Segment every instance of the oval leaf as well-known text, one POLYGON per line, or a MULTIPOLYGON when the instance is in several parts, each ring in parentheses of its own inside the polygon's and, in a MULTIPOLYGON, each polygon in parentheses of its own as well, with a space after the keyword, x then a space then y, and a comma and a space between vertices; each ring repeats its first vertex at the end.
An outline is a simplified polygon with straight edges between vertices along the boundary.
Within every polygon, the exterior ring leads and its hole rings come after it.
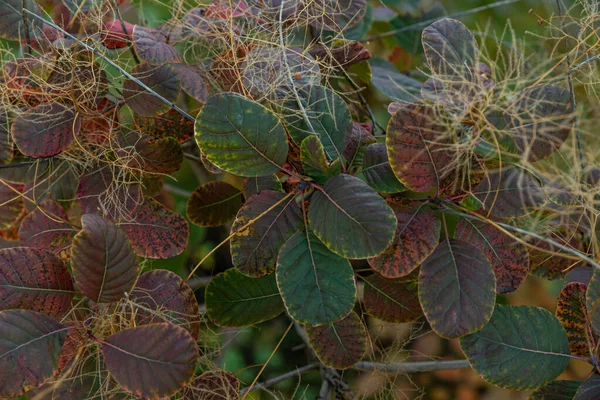
POLYGON ((0 376, 7 378, 0 380, 0 398, 10 398, 20 396, 25 392, 38 387, 42 385, 46 379, 51 378, 57 369, 59 354, 67 333, 67 329, 53 318, 33 311, 25 310, 9 310, 0 312, 0 331, 2 335, 0 342, 0 376))
POLYGON ((31 248, 18 247, 0 250, 0 310, 20 308, 34 311, 60 318, 68 311, 75 293, 70 273, 63 261, 50 252, 31 248))
POLYGON ((582 381, 570 380, 557 380, 534 391, 526 400, 573 400, 574 397, 582 381))
POLYGON ((367 183, 377 191, 383 193, 395 193, 405 191, 406 187, 398 181, 389 163, 386 145, 382 143, 375 143, 370 145, 366 148, 363 160, 363 167, 362 172, 367 183))
POLYGON ((208 316, 215 324, 225 327, 239 327, 253 325, 273 318, 285 311, 274 273, 260 278, 252 278, 245 275, 236 269, 232 268, 214 277, 207 286, 205 293, 205 300, 208 316))
POLYGON ((437 75, 454 77, 458 80, 471 80, 471 76, 470 69, 474 67, 477 47, 474 37, 467 27, 461 22, 454 19, 445 18, 435 22, 423 30, 422 35, 422 41, 425 54, 428 63, 430 67, 437 75))
POLYGON ((570 353, 566 333, 558 320, 548 311, 538 307, 497 305, 491 320, 482 330, 460 339, 462 349, 474 370, 486 381, 500 387, 517 390, 524 390, 537 388, 550 382, 560 375, 569 363, 570 353))
POLYGON ((329 179, 322 189, 315 192, 311 200, 308 212, 308 218, 310 226, 315 234, 331 251, 346 258, 357 259, 376 256, 382 253, 392 242, 397 224, 397 220, 392 210, 381 196, 376 193, 372 188, 358 178, 343 174, 329 179))
POLYGON ((598 341, 598 336, 593 330, 587 315, 585 294, 587 288, 585 284, 578 282, 571 282, 564 286, 559 294, 556 312, 556 316, 563 326, 567 334, 570 349, 572 354, 584 357, 587 357, 595 352, 595 345, 598 341))
POLYGON ((412 275, 403 278, 393 279, 387 279, 377 274, 374 274, 364 279, 364 294, 363 301, 366 313, 384 321, 395 323, 402 323, 415 321, 421 318, 423 314, 418 296, 418 286, 417 277, 412 275))
MULTIPOLYGON (((144 84, 167 100, 172 102, 176 101, 181 89, 181 83, 179 78, 172 67, 168 65, 156 66, 152 66, 146 63, 142 63, 133 67, 130 73, 144 84)), ((163 114, 170 110, 170 106, 148 92, 132 80, 128 79, 124 81, 123 90, 123 95, 128 106, 136 113, 148 117, 163 114)))
POLYGON ((219 370, 208 371, 194 378, 192 382, 188 384, 183 392, 183 400, 218 400, 235 399, 240 398, 240 384, 237 378, 233 373, 219 370))
POLYGON ((464 242, 453 239, 446 239, 436 249, 422 264, 419 276, 419 298, 425 314, 433 330, 441 336, 447 338, 456 338, 481 329, 491 318, 495 303, 495 277, 492 269, 484 254, 477 248, 464 242))
POLYGON ((593 375, 581 383, 573 399, 574 400, 597 400, 600 392, 600 375, 593 375))
POLYGON ((203 227, 214 227, 222 225, 229 221, 235 217, 242 204, 242 193, 236 188, 226 182, 218 181, 211 181, 197 188, 188 199, 186 212, 190 222, 203 227))
POLYGON ((135 25, 133 29, 133 44, 136 52, 140 59, 152 65, 160 65, 170 63, 179 63, 183 60, 180 52, 175 48, 169 44, 166 43, 166 38, 159 32, 137 25, 135 25))
POLYGON ((190 96, 201 103, 205 103, 209 96, 208 90, 205 84, 205 73, 203 70, 201 65, 176 64, 172 65, 181 81, 182 89, 190 96))
POLYGON ((133 131, 127 133, 119 136, 117 140, 120 148, 115 151, 126 160, 128 167, 148 173, 169 174, 176 172, 180 168, 183 161, 183 151, 177 139, 170 137, 160 138, 142 134, 133 131))
POLYGON ((423 192, 441 188, 442 181, 452 170, 453 157, 448 149, 452 142, 451 137, 448 131, 450 126, 445 115, 430 106, 418 104, 410 104, 397 111, 390 120, 387 127, 386 143, 390 165, 398 180, 412 191, 423 192))
POLYGON ((239 211, 237 216, 231 228, 231 233, 238 233, 231 238, 230 245, 233 265, 246 275, 258 277, 274 272, 281 245, 303 226, 302 214, 294 198, 287 196, 283 193, 266 190, 250 198, 239 211), (259 218, 244 230, 240 230, 256 218, 259 218))
MULTIPOLYGON (((41 14, 40 8, 35 0, 3 0, 0 6, 0 37, 11 40, 26 40, 26 30, 22 11, 23 7, 37 15, 41 14)), ((32 39, 35 32, 39 30, 40 26, 40 22, 29 15, 25 14, 30 37, 32 39)))
POLYGON ((108 337, 102 344, 102 350, 106 367, 115 380, 126 390, 139 397, 155 399, 167 397, 180 390, 192 377, 194 373, 198 356, 198 347, 194 339, 185 329, 169 323, 158 323, 124 330, 108 337))
POLYGON ((22 221, 18 233, 20 241, 22 246, 48 250, 57 254, 69 246, 71 241, 71 237, 75 230, 69 224, 69 216, 60 204, 52 200, 44 200, 39 207, 25 217, 22 221))
POLYGON ((138 276, 138 268, 136 256, 126 235, 115 225, 109 221, 99 216, 91 214, 86 214, 81 217, 82 229, 73 239, 71 264, 76 285, 88 298, 98 303, 104 303, 117 301, 123 297, 126 292, 130 292, 138 276))
POLYGON ((288 149, 287 136, 276 115, 271 111, 256 102, 247 99, 237 94, 228 92, 215 95, 209 98, 197 117, 195 127, 196 141, 202 152, 210 162, 222 169, 240 176, 261 176, 274 173, 282 169, 287 157, 288 149))
POLYGON ((434 212, 420 205, 405 205, 398 203, 390 203, 398 221, 392 244, 380 255, 368 260, 370 266, 380 274, 388 278, 395 278, 408 275, 420 265, 435 249, 439 242, 441 224, 434 212))
POLYGON ((152 198, 146 198, 143 204, 138 207, 131 218, 120 220, 118 225, 128 237, 137 256, 156 259, 166 259, 177 256, 182 253, 187 245, 189 237, 189 226, 184 217, 179 214, 168 209, 159 202, 152 198))
POLYGON ((354 272, 349 261, 333 253, 314 235, 309 231, 295 233, 285 244, 279 255, 276 272, 277 284, 279 288, 289 315, 297 322, 314 325, 325 324, 339 320, 348 314, 353 308, 356 298, 356 288, 354 278, 354 272))

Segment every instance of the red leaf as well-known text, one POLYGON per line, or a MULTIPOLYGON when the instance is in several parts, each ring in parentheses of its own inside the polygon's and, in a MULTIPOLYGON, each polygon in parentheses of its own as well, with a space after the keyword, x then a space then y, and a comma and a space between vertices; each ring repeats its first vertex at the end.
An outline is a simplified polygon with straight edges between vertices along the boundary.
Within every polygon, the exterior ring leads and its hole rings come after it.
POLYGON ((71 237, 74 230, 68 223, 69 219, 68 215, 61 205, 52 200, 45 200, 31 213, 26 216, 21 223, 19 231, 19 237, 22 245, 28 247, 44 249, 57 254, 69 246, 71 241, 71 237))
POLYGON ((127 46, 128 41, 132 41, 132 36, 135 25, 131 24, 127 22, 123 22, 126 30, 124 31, 120 20, 112 20, 104 23, 104 29, 101 33, 100 39, 103 44, 109 49, 122 48, 127 46))

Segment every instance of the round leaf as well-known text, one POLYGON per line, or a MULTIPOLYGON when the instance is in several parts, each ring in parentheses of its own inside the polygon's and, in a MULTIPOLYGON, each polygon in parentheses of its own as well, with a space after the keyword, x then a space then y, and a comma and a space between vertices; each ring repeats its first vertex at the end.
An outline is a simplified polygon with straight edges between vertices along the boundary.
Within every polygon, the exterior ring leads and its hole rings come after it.
POLYGON ((182 62, 182 55, 178 50, 169 44, 166 43, 166 38, 159 32, 137 25, 135 25, 133 31, 133 42, 135 50, 140 59, 152 65, 160 65, 170 63, 178 63, 182 62))
POLYGON ((63 261, 50 252, 31 248, 18 247, 0 250, 0 310, 20 308, 34 311, 60 318, 68 311, 75 293, 70 273, 63 261))
POLYGON ((205 301, 209 318, 217 325, 227 327, 239 327, 253 325, 273 318, 285 311, 274 273, 260 278, 252 278, 245 275, 236 269, 232 268, 214 277, 207 286, 205 293, 205 301))
POLYGON ((410 104, 397 111, 390 120, 387 127, 386 143, 390 165, 398 180, 412 191, 421 192, 426 192, 432 189, 440 189, 442 180, 452 171, 453 156, 448 149, 452 142, 449 123, 446 116, 432 107, 420 104, 410 104))
POLYGON ((191 379, 194 373, 198 356, 198 347, 194 339, 185 329, 169 323, 159 323, 127 329, 108 337, 102 344, 102 350, 106 367, 115 380, 126 390, 139 397, 154 399, 168 397, 181 389, 185 383, 191 379))
POLYGON ((418 296, 418 285, 416 276, 411 275, 403 278, 393 279, 387 279, 377 274, 374 274, 364 279, 364 294, 363 301, 366 313, 384 321, 395 323, 402 323, 415 321, 421 318, 423 314, 418 296))
POLYGON ((308 212, 308 218, 310 226, 315 234, 331 251, 346 258, 357 259, 376 256, 382 253, 392 242, 397 224, 397 220, 392 210, 381 196, 365 183, 358 178, 343 174, 331 178, 324 186, 322 190, 316 191, 311 200, 308 212))
POLYGON ((99 216, 91 214, 86 214, 81 217, 82 229, 73 239, 71 264, 76 285, 88 298, 98 303, 104 303, 117 301, 123 297, 126 292, 130 292, 138 276, 138 268, 136 256, 126 235, 115 225, 109 221, 99 216))
POLYGON ((52 200, 44 200, 39 207, 25 217, 22 221, 18 233, 20 241, 23 246, 48 250, 57 254, 69 246, 74 229, 68 224, 69 216, 60 204, 52 200))
POLYGON ((571 282, 563 287, 558 297, 556 316, 563 326, 567 335, 570 349, 572 354, 584 357, 587 357, 595 351, 595 344, 599 339, 592 329, 587 315, 585 294, 587 288, 585 284, 578 282, 571 282))
POLYGON ((118 225, 128 237, 136 254, 142 257, 157 259, 166 259, 177 256, 183 252, 188 244, 189 234, 189 226, 184 217, 179 214, 168 209, 156 200, 152 198, 146 198, 143 204, 138 207, 132 217, 119 221, 118 225))
POLYGON ((344 318, 336 322, 313 327, 309 326, 306 329, 307 336, 310 344, 321 362, 326 366, 337 369, 346 369, 360 361, 366 352, 367 348, 367 332, 362 322, 356 313, 353 311, 344 318))
POLYGON ((405 191, 406 189, 403 184, 399 182, 392 170, 389 162, 386 145, 382 143, 375 143, 370 145, 366 148, 363 160, 363 167, 362 172, 367 183, 377 191, 384 193, 395 193, 405 191))
POLYGON ((4 377, 0 382, 0 397, 5 398, 17 397, 30 390, 42 385, 46 379, 52 377, 57 368, 59 355, 67 333, 67 329, 53 318, 33 311, 25 310, 8 310, 0 312, 0 331, 3 335, 0 339, 0 376, 4 377))
POLYGON ((424 312, 433 330, 441 336, 447 338, 456 338, 481 329, 491 318, 495 303, 495 277, 492 269, 484 254, 477 248, 464 242, 453 239, 446 239, 436 249, 422 264, 419 276, 419 298, 424 312))
POLYGON ((382 275, 388 278, 395 278, 408 275, 420 265, 435 249, 439 242, 441 224, 434 212, 420 205, 405 205, 398 203, 390 203, 398 221, 392 244, 380 255, 368 260, 371 267, 382 275))
POLYGON ((186 213, 190 221, 195 224, 204 227, 214 227, 222 225, 234 218, 242 204, 242 193, 236 188, 226 182, 218 181, 211 181, 197 188, 192 194, 188 200, 186 213))
POLYGON ((354 278, 354 272, 349 261, 333 253, 314 235, 309 231, 295 233, 285 244, 279 255, 276 272, 277 284, 279 288, 289 315, 297 322, 314 325, 324 324, 337 321, 347 315, 353 308, 356 298, 356 288, 354 278))
POLYGON ((526 306, 509 306, 497 305, 491 320, 482 330, 460 339, 462 349, 474 370, 486 381, 500 387, 517 390, 524 390, 537 388, 550 382, 560 375, 569 363, 570 353, 566 333, 558 320, 549 312, 542 308, 526 306))
POLYGON ((230 246, 233 265, 246 275, 258 277, 274 272, 279 251, 287 239, 300 229, 304 225, 301 212, 293 196, 286 199, 285 193, 265 190, 249 199, 240 210, 231 228, 231 233, 238 232, 230 241, 230 246), (240 231, 242 227, 259 218, 244 230, 240 231))
MULTIPOLYGON (((26 40, 26 31, 24 22, 22 9, 23 7, 37 15, 41 14, 40 8, 35 0, 4 0, 0 4, 0 37, 11 40, 26 40)), ((40 22, 27 14, 26 20, 31 40, 35 32, 39 29, 40 22)))
POLYGON ((183 152, 181 146, 176 138, 170 137, 160 138, 142 134, 132 131, 119 136, 117 140, 121 148, 115 151, 127 160, 127 165, 131 168, 149 173, 164 174, 170 174, 176 172, 180 168, 183 161, 183 152))
POLYGON ((455 76, 457 80, 463 79, 471 80, 470 69, 474 66, 477 47, 474 37, 467 27, 461 22, 454 19, 445 18, 435 22, 423 30, 422 35, 422 41, 425 54, 428 63, 431 68, 437 75, 446 76, 455 76))
POLYGON ((181 81, 182 89, 190 96, 202 103, 205 103, 209 96, 209 93, 205 83, 205 79, 203 71, 200 66, 184 64, 175 64, 172 65, 181 81))
POLYGON ((245 179, 243 183, 242 188, 243 193, 246 200, 250 199, 251 195, 257 194, 264 190, 283 192, 282 184, 279 180, 276 175, 267 175, 262 177, 250 177, 245 179))
POLYGON ((195 128, 196 136, 196 141, 202 152, 210 162, 222 169, 234 174, 242 176, 261 176, 274 173, 282 169, 287 157, 288 149, 287 136, 276 115, 271 111, 259 104, 234 93, 227 92, 218 94, 210 97, 197 116, 195 128))
MULTIPOLYGON (((181 83, 179 78, 172 67, 168 65, 156 66, 152 66, 146 63, 135 65, 129 73, 167 100, 172 102, 176 101, 181 89, 181 83)), ((123 90, 123 95, 128 106, 136 113, 148 117, 163 114, 170 110, 170 106, 148 92, 132 80, 127 79, 124 83, 123 90)))

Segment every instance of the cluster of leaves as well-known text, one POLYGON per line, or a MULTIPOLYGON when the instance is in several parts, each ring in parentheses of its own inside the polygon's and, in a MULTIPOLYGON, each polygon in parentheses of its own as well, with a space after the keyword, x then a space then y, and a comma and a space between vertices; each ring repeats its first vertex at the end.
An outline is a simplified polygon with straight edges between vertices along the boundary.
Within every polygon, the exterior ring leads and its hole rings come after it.
MULTIPOLYGON (((290 2, 270 1, 218 2, 192 9, 155 29, 125 22, 107 1, 65 1, 55 24, 43 23, 41 9, 34 1, 8 0, 0 4, 0 37, 23 42, 23 55, 3 64, 0 116, 0 247, 0 375, 12 377, 0 384, 0 398, 31 392, 44 398, 82 399, 100 392, 111 398, 131 394, 144 398, 164 398, 180 393, 184 399, 206 399, 240 395, 235 375, 199 365, 200 307, 192 289, 180 276, 165 270, 140 271, 146 259, 168 259, 186 250, 190 229, 186 219, 159 201, 165 177, 178 170, 193 139, 203 166, 215 176, 232 175, 244 178, 242 190, 220 179, 205 183, 192 193, 186 206, 189 222, 207 228, 231 223, 229 239, 233 268, 215 276, 205 289, 206 316, 219 327, 244 327, 273 319, 283 312, 306 329, 307 340, 323 366, 348 369, 366 356, 368 337, 358 303, 373 317, 395 323, 424 320, 442 338, 458 338, 471 366, 488 382, 508 389, 573 392, 581 399, 598 384, 596 375, 583 383, 554 381, 575 356, 596 367, 600 328, 600 268, 591 255, 597 228, 576 195, 528 166, 548 158, 560 148, 572 131, 575 117, 571 91, 542 81, 507 93, 496 80, 495 64, 484 58, 471 32, 458 20, 441 18, 423 30, 420 42, 431 75, 424 83, 397 71, 393 65, 372 56, 360 42, 340 41, 340 37, 362 39, 370 27, 371 9, 365 0, 290 2), (553 280, 577 263, 594 272, 590 282, 571 282, 562 289, 556 315, 537 307, 496 305, 497 295, 514 292, 531 272, 553 280), (375 135, 376 127, 332 78, 341 76, 352 85, 354 75, 392 99, 386 135, 375 135), (302 27, 311 32, 311 43, 289 45, 290 32, 302 27), (110 59, 127 51, 132 55, 126 69, 110 59), (523 229, 540 221, 547 227, 540 235, 523 229), (353 268, 354 260, 368 260, 370 271, 353 268), (360 300, 357 282, 365 284, 360 300)), ((591 168, 583 178, 590 189, 598 185, 598 169, 591 168)))

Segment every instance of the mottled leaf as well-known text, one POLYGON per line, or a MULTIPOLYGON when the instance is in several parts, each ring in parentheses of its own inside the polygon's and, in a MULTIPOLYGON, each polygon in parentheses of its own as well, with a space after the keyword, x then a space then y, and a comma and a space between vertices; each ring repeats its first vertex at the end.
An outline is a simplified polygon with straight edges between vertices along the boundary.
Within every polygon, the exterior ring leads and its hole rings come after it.
POLYGON ((145 272, 141 274, 128 298, 140 307, 136 309, 135 319, 137 325, 144 325, 162 322, 170 322, 183 327, 188 330, 194 339, 198 338, 200 319, 198 303, 192 289, 180 276, 171 271, 160 269, 145 272))
POLYGON ((422 35, 422 41, 425 54, 428 63, 433 72, 443 77, 452 77, 458 80, 471 80, 471 76, 470 69, 474 67, 477 47, 474 37, 467 27, 461 22, 454 19, 445 18, 435 22, 423 30, 422 35))
POLYGON ((221 400, 236 399, 240 397, 240 384, 236 376, 230 372, 219 370, 208 371, 196 377, 187 385, 183 392, 183 400, 221 400))
POLYGON ((301 10, 305 13, 310 25, 319 30, 325 30, 339 32, 346 30, 355 26, 364 18, 367 8, 367 0, 340 0, 336 1, 320 0, 314 0, 307 4, 301 10))
POLYGON ((345 101, 331 89, 317 85, 312 85, 297 92, 298 98, 294 95, 289 95, 284 108, 284 120, 289 133, 296 144, 300 145, 305 138, 311 135, 316 135, 320 140, 328 157, 333 160, 342 158, 346 137, 346 132, 351 123, 350 111, 345 101))
POLYGON ((397 224, 397 220, 392 210, 381 196, 376 193, 372 188, 358 178, 349 175, 341 174, 330 179, 321 190, 317 190, 312 197, 308 212, 308 218, 310 226, 315 234, 330 250, 346 258, 357 259, 376 256, 382 253, 392 242, 397 224))
POLYGON ((63 208, 67 209, 76 197, 80 177, 80 173, 77 166, 65 160, 61 162, 55 162, 41 163, 30 171, 33 176, 25 185, 23 192, 24 194, 25 206, 29 212, 37 209, 39 203, 47 199, 52 199, 58 202, 63 208))
POLYGON ((4 107, 0 105, 0 165, 4 164, 8 164, 13 158, 13 142, 12 137, 10 131, 10 127, 8 110, 4 107))
POLYGON ((531 174, 523 169, 513 166, 489 172, 475 189, 473 194, 483 205, 484 210, 494 216, 500 218, 508 218, 521 216, 526 214, 541 206, 546 201, 546 196, 539 181, 531 174))
POLYGON ((228 92, 212 96, 203 107, 196 120, 195 130, 196 134, 196 141, 202 152, 210 162, 227 171, 240 176, 262 176, 274 173, 282 169, 287 157, 288 147, 286 133, 275 114, 271 111, 259 104, 234 93, 228 92))
POLYGON ((406 187, 398 181, 389 163, 386 145, 382 143, 375 143, 370 145, 366 148, 363 160, 363 165, 362 172, 367 183, 377 191, 383 193, 395 193, 405 191, 406 187))
POLYGON ((183 59, 181 53, 171 45, 166 42, 166 37, 161 34, 160 32, 149 29, 139 25, 135 25, 133 29, 132 40, 135 50, 140 59, 152 65, 160 65, 170 63, 180 63, 183 59))
POLYGON ((271 273, 275 268, 279 251, 286 240, 301 228, 303 224, 302 214, 294 198, 279 192, 265 190, 249 199, 240 210, 231 228, 231 233, 239 232, 231 238, 230 245, 233 265, 246 275, 258 277, 271 273), (242 230, 243 227, 257 218, 259 219, 248 227, 242 230))
POLYGON ((252 195, 257 194, 264 190, 266 190, 282 192, 283 190, 282 184, 279 180, 276 175, 267 175, 260 177, 252 177, 246 178, 243 182, 242 188, 243 194, 245 199, 248 200, 252 195))
POLYGON ((0 382, 0 397, 5 398, 17 397, 30 390, 42 385, 46 379, 51 378, 57 368, 59 354, 67 333, 67 329, 53 318, 30 310, 8 310, 0 312, 0 331, 3 335, 0 339, 0 376, 4 377, 0 382))
POLYGON ((307 326, 306 331, 309 342, 316 355, 323 364, 328 367, 338 369, 346 369, 360 361, 366 352, 367 348, 367 332, 362 322, 356 313, 352 312, 342 319, 335 322, 318 326, 307 326))
POLYGON ((8 228, 17 221, 24 209, 24 201, 22 195, 23 189, 23 185, 19 184, 16 184, 4 181, 0 181, 0 229, 8 228))
POLYGON ((214 227, 222 225, 231 220, 235 217, 242 204, 242 194, 239 190, 228 183, 221 181, 211 181, 197 188, 192 194, 188 200, 186 213, 190 222, 203 227, 214 227))
POLYGON ((436 248, 439 242, 441 227, 440 221, 430 209, 418 204, 406 205, 399 203, 391 203, 390 205, 395 214, 398 221, 395 231, 393 242, 381 255, 367 260, 372 268, 387 278, 394 278, 406 276, 419 266, 436 248))
POLYGON ((25 155, 36 158, 54 156, 64 151, 78 133, 81 127, 81 118, 78 117, 74 108, 57 102, 53 103, 44 103, 39 105, 32 109, 18 115, 13 122, 11 133, 15 143, 20 151, 25 155))
POLYGON ((586 302, 586 285, 578 282, 572 282, 565 285, 559 294, 556 312, 556 316, 563 326, 568 337, 571 354, 583 357, 587 357, 595 351, 595 345, 598 341, 599 337, 593 330, 587 315, 586 302))
MULTIPOLYGON (((173 102, 177 99, 181 89, 181 82, 175 71, 170 65, 152 66, 146 63, 135 65, 129 73, 155 92, 167 100, 173 102)), ((127 105, 136 113, 148 117, 163 114, 170 110, 170 106, 151 94, 132 80, 128 79, 124 81, 123 94, 127 105)))
POLYGON ((215 324, 225 327, 239 327, 253 325, 273 318, 285 311, 274 273, 260 278, 252 278, 245 275, 234 267, 212 278, 205 291, 205 300, 208 316, 215 324))
POLYGON ((389 161, 392 169, 399 180, 411 191, 424 192, 434 189, 439 189, 442 181, 452 170, 453 157, 449 149, 452 141, 447 118, 442 112, 424 104, 411 104, 399 110, 393 115, 388 124, 386 141, 389 161))
POLYGON ((369 60, 372 72, 372 84, 382 93, 387 97, 395 101, 403 103, 409 103, 419 99, 422 83, 406 75, 399 72, 394 65, 384 60, 377 58, 369 60))
POLYGON ((589 377, 589 378, 582 382, 572 400, 597 400, 600 392, 600 375, 593 375, 589 377))
POLYGON ((131 130, 130 132, 120 135, 117 140, 120 148, 115 151, 127 161, 127 166, 138 171, 143 171, 147 173, 168 174, 174 173, 180 168, 183 161, 183 152, 181 146, 176 138, 170 137, 160 138, 142 134, 131 130))
POLYGON ((39 208, 27 215, 25 217, 21 223, 18 233, 21 245, 28 247, 48 250, 57 254, 69 246, 71 241, 71 237, 75 229, 69 225, 69 217, 61 205, 52 200, 46 200, 39 204, 39 208))
POLYGON ((189 225, 183 216, 175 212, 168 209, 159 202, 151 198, 146 198, 143 204, 140 205, 130 219, 123 219, 118 222, 118 226, 127 235, 136 254, 141 257, 157 259, 166 259, 177 256, 183 252, 188 243, 189 235, 189 225))
POLYGON ((86 214, 81 217, 82 229, 73 239, 71 266, 77 288, 93 301, 99 303, 105 303, 117 301, 123 297, 126 292, 130 292, 138 276, 138 267, 136 258, 131 245, 124 232, 111 222, 99 216, 92 214, 86 214))
MULTIPOLYGON (((561 253, 565 253, 560 247, 552 245, 545 240, 539 239, 532 239, 533 245, 537 248, 530 248, 529 250, 532 273, 547 279, 560 279, 564 277, 566 273, 575 267, 582 260, 575 260, 561 256, 561 253)), ((543 237, 547 238, 563 246, 585 253, 585 249, 582 236, 575 226, 566 224, 555 227, 547 232, 543 232, 543 237)))
POLYGON ((586 293, 586 302, 587 314, 592 326, 596 333, 600 334, 600 308, 599 310, 600 302, 600 270, 594 267, 594 271, 591 280, 589 281, 586 293))
POLYGON ((170 396, 181 389, 194 375, 198 353, 198 347, 194 339, 185 329, 169 323, 158 323, 123 330, 106 338, 102 345, 102 350, 106 367, 114 379, 126 390, 139 397, 156 399, 170 396))
POLYGON ((552 381, 561 374, 570 361, 570 353, 566 333, 558 320, 548 311, 538 307, 497 305, 490 322, 480 331, 464 337, 460 341, 462 349, 474 370, 486 381, 500 387, 517 390, 526 390, 540 387, 552 381))
POLYGON ((478 248, 484 253, 494 270, 496 277, 496 292, 500 294, 512 292, 517 289, 529 274, 529 254, 526 247, 491 225, 478 221, 467 219, 463 219, 456 225, 454 236, 457 239, 470 244, 478 248))
POLYGON ((172 137, 176 139, 181 143, 184 143, 193 137, 194 133, 194 122, 189 120, 177 111, 172 109, 161 115, 149 117, 142 116, 135 113, 132 116, 135 129, 140 132, 147 135, 164 138, 165 137, 172 137))
POLYGON ((419 276, 419 297, 424 313, 432 328, 438 335, 448 338, 456 338, 481 329, 490 319, 494 310, 496 285, 494 273, 488 261, 482 251, 467 243, 453 239, 448 239, 440 243, 436 249, 422 264, 419 276))
POLYGON ((329 178, 335 174, 335 168, 328 163, 323 146, 318 137, 313 135, 305 138, 301 143, 300 152, 300 158, 305 174, 311 177, 317 182, 322 184, 326 182, 329 178))
POLYGON ((14 40, 26 40, 26 26, 30 36, 33 39, 35 33, 41 28, 38 20, 26 14, 26 19, 27 25, 24 24, 23 12, 22 11, 23 7, 37 15, 41 15, 41 11, 36 1, 32 0, 3 0, 0 4, 0 37, 5 39, 14 40))
POLYGON ((68 311, 75 293, 71 276, 63 261, 50 252, 31 248, 18 247, 0 250, 0 310, 5 310, 17 308, 31 310, 55 317, 60 318, 68 311))
POLYGON ((285 243, 279 255, 276 271, 277 284, 289 315, 297 322, 314 325, 325 324, 339 320, 348 314, 353 308, 356 298, 356 288, 354 278, 354 273, 349 261, 333 253, 310 231, 306 230, 295 234, 285 243))
POLYGON ((183 91, 201 103, 205 103, 209 96, 208 88, 205 83, 205 74, 199 65, 178 64, 174 64, 173 67, 180 79, 183 91))
POLYGON ((363 163, 364 156, 367 146, 371 144, 376 143, 376 139, 372 132, 372 125, 367 129, 364 124, 353 122, 347 127, 346 138, 343 154, 348 170, 353 170, 361 166, 363 163))
POLYGON ((573 400, 574 397, 582 381, 574 380, 556 380, 534 391, 526 400, 573 400))
POLYGON ((418 286, 417 277, 412 275, 406 277, 395 279, 386 279, 378 274, 374 274, 364 279, 365 284, 363 302, 366 313, 384 321, 395 323, 402 323, 415 321, 421 318, 423 314, 418 296, 418 286))

